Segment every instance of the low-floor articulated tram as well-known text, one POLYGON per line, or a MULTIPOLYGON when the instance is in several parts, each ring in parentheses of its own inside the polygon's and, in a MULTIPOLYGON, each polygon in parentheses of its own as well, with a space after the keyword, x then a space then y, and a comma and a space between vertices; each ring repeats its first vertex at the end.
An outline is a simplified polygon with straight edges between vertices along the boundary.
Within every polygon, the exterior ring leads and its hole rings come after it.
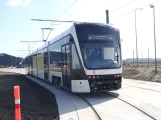
POLYGON ((65 88, 73 92, 78 93, 85 93, 94 92, 102 90, 118 89, 121 88, 122 78, 122 64, 120 35, 119 30, 109 25, 100 23, 75 23, 64 32, 46 43, 31 54, 25 58, 27 69, 28 74, 32 75, 39 78, 49 82, 59 87, 65 88))

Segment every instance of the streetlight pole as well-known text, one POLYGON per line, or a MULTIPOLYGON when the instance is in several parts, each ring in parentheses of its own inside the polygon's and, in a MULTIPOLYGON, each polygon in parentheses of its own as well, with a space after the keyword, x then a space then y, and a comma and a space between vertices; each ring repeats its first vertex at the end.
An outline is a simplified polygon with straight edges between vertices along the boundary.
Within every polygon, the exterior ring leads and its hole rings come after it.
POLYGON ((134 66, 134 49, 133 51, 133 68, 134 66))
POLYGON ((144 10, 142 8, 138 8, 134 10, 135 18, 135 30, 136 42, 136 54, 137 64, 137 68, 138 66, 138 49, 137 36, 137 31, 136 18, 136 11, 139 10, 144 10))
POLYGON ((149 67, 149 47, 148 49, 148 69, 149 67))
POLYGON ((28 43, 28 48, 29 54, 30 56, 30 47, 28 43))
POLYGON ((136 8, 134 12, 135 12, 135 30, 136 42, 136 54, 137 64, 137 68, 138 66, 138 52, 137 39, 137 33, 136 20, 136 8))
POLYGON ((154 24, 153 22, 154 26, 154 45, 155 59, 155 71, 157 74, 157 64, 156 51, 156 36, 155 23, 155 9, 154 5, 150 5, 150 8, 154 9, 153 10, 153 20, 154 24))

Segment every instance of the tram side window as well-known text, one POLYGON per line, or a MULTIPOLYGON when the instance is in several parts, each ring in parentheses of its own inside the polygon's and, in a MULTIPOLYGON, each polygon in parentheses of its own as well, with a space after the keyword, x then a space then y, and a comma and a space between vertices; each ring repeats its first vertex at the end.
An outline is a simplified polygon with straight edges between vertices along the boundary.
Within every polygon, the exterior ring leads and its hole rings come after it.
POLYGON ((50 69, 56 71, 60 72, 61 70, 61 48, 60 41, 57 42, 50 45, 50 69))
MULTIPOLYGON (((55 67, 60 68, 62 64, 62 60, 61 62, 62 58, 61 53, 61 46, 67 43, 69 43, 69 40, 70 36, 69 35, 67 36, 63 38, 62 38, 55 43, 51 44, 50 47, 50 64, 51 68, 55 67)), ((59 69, 54 69, 57 70, 59 69)))
POLYGON ((81 69, 80 63, 78 57, 75 46, 76 45, 72 44, 72 69, 81 69))
POLYGON ((36 55, 37 54, 34 54, 32 60, 33 58, 33 69, 36 69, 37 68, 36 55))

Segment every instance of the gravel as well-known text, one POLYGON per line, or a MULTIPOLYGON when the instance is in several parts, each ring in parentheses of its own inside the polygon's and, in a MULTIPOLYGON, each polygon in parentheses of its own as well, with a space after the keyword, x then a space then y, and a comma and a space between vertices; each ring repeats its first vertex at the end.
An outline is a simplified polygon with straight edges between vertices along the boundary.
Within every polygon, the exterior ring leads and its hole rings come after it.
POLYGON ((21 114, 22 120, 59 120, 58 106, 54 95, 49 91, 35 83, 31 81, 19 74, 14 73, 10 73, 0 72, 0 120, 14 120, 14 93, 13 88, 15 85, 19 85, 20 87, 21 107, 21 114))

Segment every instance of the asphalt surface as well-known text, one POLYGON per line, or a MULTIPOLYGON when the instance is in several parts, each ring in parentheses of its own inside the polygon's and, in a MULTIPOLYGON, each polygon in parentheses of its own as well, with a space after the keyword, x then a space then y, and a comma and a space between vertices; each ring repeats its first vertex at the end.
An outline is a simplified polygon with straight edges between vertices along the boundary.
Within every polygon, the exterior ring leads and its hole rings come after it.
POLYGON ((19 74, 15 73, 10 73, 12 72, 7 73, 3 72, 0 72, 0 120, 13 120, 14 118, 14 94, 13 87, 16 85, 20 85, 20 89, 21 105, 21 112, 22 120, 58 120, 59 118, 58 107, 54 94, 53 94, 44 88, 35 83, 31 81, 19 74))

